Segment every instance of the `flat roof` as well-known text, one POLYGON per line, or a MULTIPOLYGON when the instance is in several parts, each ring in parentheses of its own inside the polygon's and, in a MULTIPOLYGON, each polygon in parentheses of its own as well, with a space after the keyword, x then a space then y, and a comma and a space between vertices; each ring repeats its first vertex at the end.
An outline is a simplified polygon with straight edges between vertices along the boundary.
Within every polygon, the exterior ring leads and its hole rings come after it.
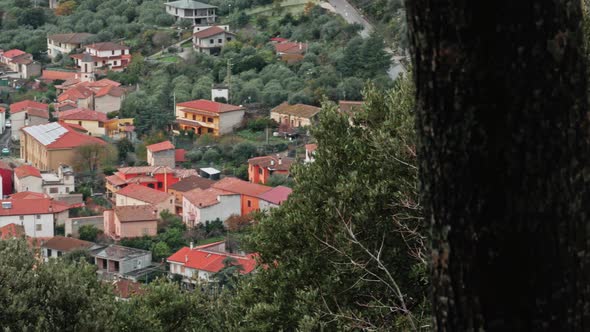
POLYGON ((218 7, 196 1, 188 0, 181 0, 177 1, 169 2, 165 3, 166 6, 170 6, 175 8, 188 9, 211 9, 216 8, 218 7))

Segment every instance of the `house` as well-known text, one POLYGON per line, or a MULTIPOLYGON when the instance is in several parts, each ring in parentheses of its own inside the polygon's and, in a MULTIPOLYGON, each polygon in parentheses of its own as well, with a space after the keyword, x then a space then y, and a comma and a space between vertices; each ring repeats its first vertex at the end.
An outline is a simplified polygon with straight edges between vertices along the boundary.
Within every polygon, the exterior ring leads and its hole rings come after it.
POLYGON ((315 160, 315 152, 317 149, 318 145, 316 144, 306 144, 305 147, 305 158, 304 163, 308 163, 316 161, 315 160))
POLYGON ((77 148, 86 145, 107 145, 103 140, 77 132, 66 124, 62 124, 55 122, 47 124, 27 127, 20 129, 20 156, 26 163, 30 163, 42 171, 58 170, 60 165, 64 164, 73 165, 76 159, 77 148))
POLYGON ((166 210, 173 214, 175 210, 174 205, 174 199, 173 195, 160 191, 136 184, 130 184, 124 188, 117 191, 116 196, 115 204, 117 207, 124 206, 149 205, 153 206, 151 212, 155 211, 157 216, 160 216, 160 213, 166 210))
POLYGON ((176 210, 176 214, 182 215, 183 196, 185 193, 195 189, 202 189, 204 190, 210 188, 215 181, 205 178, 198 176, 194 175, 185 178, 176 183, 172 185, 168 188, 168 193, 174 195, 174 198, 176 210))
POLYGON ((162 142, 146 146, 147 152, 147 161, 150 166, 166 166, 174 169, 176 162, 176 154, 174 145, 169 141, 162 142))
POLYGON ((83 53, 69 56, 74 59, 76 65, 80 73, 80 79, 83 81, 94 81, 97 75, 102 74, 106 74, 107 71, 115 71, 119 72, 124 70, 129 64, 131 60, 130 48, 124 45, 111 42, 103 42, 86 45, 83 53))
POLYGON ((103 113, 95 111, 85 108, 76 108, 76 109, 60 112, 57 115, 59 122, 81 126, 88 131, 88 134, 97 137, 101 137, 106 135, 106 131, 105 124, 108 120, 107 116, 103 113))
POLYGON ((216 12, 217 7, 191 0, 179 0, 165 3, 166 9, 166 13, 173 16, 178 20, 185 19, 190 20, 193 25, 209 25, 215 23, 217 17, 216 12))
POLYGON ((231 253, 227 252, 225 241, 221 241, 205 245, 193 247, 184 247, 166 259, 170 267, 170 274, 181 276, 183 282, 193 288, 196 283, 203 282, 214 282, 213 275, 221 271, 225 266, 224 262, 229 258, 234 260, 234 264, 243 267, 239 270, 242 275, 252 273, 255 269, 257 264, 256 259, 256 254, 251 254, 231 253))
POLYGON ((11 119, 12 139, 17 141, 20 137, 20 129, 26 126, 34 126, 48 123, 49 115, 48 109, 50 105, 30 100, 25 100, 14 103, 9 106, 10 118, 11 119))
POLYGON ((132 205, 130 206, 117 206, 112 210, 104 211, 104 232, 115 239, 148 236, 156 236, 159 216, 154 205, 132 205))
POLYGON ((0 197, 7 195, 13 194, 13 182, 14 172, 12 167, 4 161, 0 161, 0 179, 1 177, 0 185, 1 183, 0 197))
POLYGON ((259 196, 260 201, 259 206, 261 211, 266 211, 270 209, 279 207, 283 202, 287 200, 289 196, 292 192, 292 189, 284 186, 277 186, 259 196))
POLYGON ((68 195, 75 190, 75 178, 73 170, 70 166, 61 164, 57 169, 57 173, 49 172, 41 172, 42 184, 42 192, 46 194, 52 198, 60 198, 68 195))
POLYGON ((267 184, 270 177, 274 174, 289 176, 289 170, 291 166, 295 161, 294 159, 277 155, 275 156, 265 156, 252 158, 248 160, 248 173, 249 181, 253 183, 258 183, 267 184))
POLYGON ((298 55, 302 55, 306 53, 309 47, 307 43, 284 41, 286 42, 273 43, 275 51, 278 56, 289 55, 297 54, 298 55))
POLYGON ((231 177, 226 177, 212 185, 212 188, 220 189, 226 191, 238 194, 240 194, 241 202, 241 215, 246 215, 255 211, 260 211, 259 200, 260 195, 272 189, 272 188, 258 184, 252 183, 231 177))
POLYGON ((124 277, 128 275, 150 266, 152 260, 152 256, 150 251, 116 245, 110 245, 105 247, 90 251, 90 255, 94 258, 95 264, 98 268, 97 273, 104 276, 115 276, 124 277))
POLYGON ((240 194, 214 188, 203 189, 197 188, 183 194, 182 208, 183 212, 183 220, 187 226, 194 227, 200 224, 204 225, 206 221, 214 221, 217 219, 224 221, 232 215, 241 215, 241 201, 240 194))
POLYGON ((117 278, 112 284, 114 288, 113 292, 116 296, 115 299, 119 301, 129 301, 132 296, 146 293, 141 283, 132 281, 128 279, 123 279, 117 278))
POLYGON ((55 258, 60 257, 65 254, 80 250, 89 250, 98 247, 94 243, 70 237, 58 236, 54 236, 54 237, 44 242, 41 246, 41 250, 45 263, 51 258, 55 258))
POLYGON ((316 116, 321 110, 321 108, 303 104, 290 105, 288 102, 284 102, 271 110, 270 117, 274 120, 282 127, 286 129, 311 126, 316 116))
POLYGON ((63 34, 55 34, 47 36, 47 56, 53 60, 58 54, 68 55, 74 51, 82 48, 83 46, 90 38, 96 36, 89 33, 65 33, 63 34))
POLYGON ((133 142, 135 141, 136 137, 134 123, 134 118, 115 118, 110 120, 105 124, 107 136, 115 140, 126 138, 133 142))
POLYGON ((208 133, 217 136, 233 132, 233 130, 241 124, 244 116, 245 111, 243 107, 201 99, 197 100, 180 103, 176 105, 176 121, 179 125, 180 129, 187 131, 192 131, 199 135, 208 133))
POLYGON ((99 112, 107 114, 113 112, 120 111, 122 103, 125 98, 126 94, 126 90, 118 86, 110 85, 106 85, 95 92, 94 97, 94 109, 99 112))
POLYGON ((22 165, 15 168, 14 171, 14 184, 16 192, 24 192, 28 191, 32 192, 41 193, 43 192, 42 188, 43 182, 40 171, 36 167, 29 165, 22 165))
POLYGON ((129 167, 119 168, 115 174, 106 177, 106 181, 107 197, 112 198, 113 194, 130 184, 136 184, 157 190, 163 192, 167 192, 168 187, 179 181, 184 176, 180 174, 181 170, 162 166, 142 166, 138 167, 129 167))
POLYGON ((47 198, 15 199, 0 200, 0 227, 13 223, 24 227, 26 235, 34 238, 43 237, 54 237, 54 225, 62 223, 67 219, 70 206, 61 202, 47 198))
POLYGON ((229 42, 235 39, 235 34, 229 31, 229 26, 218 26, 204 27, 194 26, 193 43, 193 49, 198 53, 203 53, 211 55, 219 55, 226 42, 229 42))
POLYGON ((91 109, 106 114, 112 112, 119 111, 126 94, 126 90, 122 87, 120 83, 107 79, 103 79, 98 81, 90 82, 74 80, 55 87, 63 91, 58 97, 59 104, 65 104, 67 103, 76 105, 77 107, 91 109))
POLYGON ((38 62, 33 60, 33 55, 17 49, 13 49, 8 51, 0 51, 0 62, 7 66, 10 71, 17 73, 18 78, 27 79, 41 75, 41 64, 38 62))
POLYGON ((57 101, 60 103, 70 102, 76 105, 80 108, 93 109, 94 107, 94 95, 93 91, 86 87, 81 85, 70 88, 58 96, 57 101))

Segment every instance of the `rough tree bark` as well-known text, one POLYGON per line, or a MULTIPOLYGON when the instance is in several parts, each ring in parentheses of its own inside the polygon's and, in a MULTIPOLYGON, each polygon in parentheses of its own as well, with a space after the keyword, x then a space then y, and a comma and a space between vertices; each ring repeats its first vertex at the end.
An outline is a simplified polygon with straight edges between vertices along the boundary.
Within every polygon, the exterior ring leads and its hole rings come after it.
POLYGON ((432 226, 432 297, 436 331, 590 331, 589 217, 590 150, 585 59, 583 55, 582 16, 579 1, 558 0, 442 1, 406 0, 417 94, 417 128, 420 138, 421 178, 425 207, 432 226))

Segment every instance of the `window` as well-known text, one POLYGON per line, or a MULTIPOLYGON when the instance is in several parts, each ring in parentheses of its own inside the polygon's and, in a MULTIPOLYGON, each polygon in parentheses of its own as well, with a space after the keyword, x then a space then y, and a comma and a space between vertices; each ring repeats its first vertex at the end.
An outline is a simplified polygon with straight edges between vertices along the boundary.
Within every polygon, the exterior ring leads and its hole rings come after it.
POLYGON ((157 186, 159 189, 163 188, 163 183, 162 182, 158 182, 157 185, 157 186))
POLYGON ((196 115, 193 114, 192 116, 192 120, 196 120, 196 115))
POLYGON ((70 191, 69 192, 69 187, 65 187, 65 193, 69 193, 70 191))
POLYGON ((50 193, 54 194, 58 193, 58 188, 54 187, 51 187, 49 190, 50 193))
POLYGON ((102 267, 103 269, 107 269, 107 261, 106 260, 102 260, 102 267))
POLYGON ((57 251, 57 256, 60 257, 62 256, 62 252, 61 251, 57 251))
POLYGON ((115 50, 112 50, 112 55, 115 55, 115 50))
POLYGON ((120 262, 116 261, 114 263, 114 268, 117 273, 119 270, 119 263, 120 262))
POLYGON ((227 37, 227 41, 229 42, 233 39, 231 37, 227 37))
POLYGON ((114 66, 117 66, 117 61, 114 61, 114 66))
POLYGON ((247 202, 247 207, 251 207, 251 202, 249 199, 247 202))
POLYGON ((39 219, 37 220, 41 219, 41 215, 36 215, 36 219, 39 219))
POLYGON ((213 122, 213 118, 209 117, 207 118, 207 122, 213 123, 211 122, 213 122))
POLYGON ((210 39, 210 44, 214 44, 214 39, 210 39))
POLYGON ((47 257, 51 257, 52 255, 52 250, 51 249, 47 249, 47 257))
POLYGON ((99 122, 98 125, 99 128, 104 128, 104 123, 103 122, 99 122))
POLYGON ((301 127, 301 120, 298 121, 298 126, 301 127))
POLYGON ((223 41, 223 39, 218 39, 218 43, 220 43, 220 45, 223 41))
POLYGON ((263 174, 263 172, 262 168, 259 168, 259 174, 263 174))
POLYGON ((36 231, 42 231, 42 224, 36 224, 36 231))
POLYGON ((212 133, 215 131, 211 128, 208 128, 208 133, 212 133))
POLYGON ((23 221, 24 220, 24 216, 19 216, 20 221, 23 221))
POLYGON ((155 187, 153 183, 151 183, 147 185, 149 186, 147 187, 154 189, 155 189, 155 187))
POLYGON ((95 67, 98 67, 98 63, 96 61, 94 64, 95 67))

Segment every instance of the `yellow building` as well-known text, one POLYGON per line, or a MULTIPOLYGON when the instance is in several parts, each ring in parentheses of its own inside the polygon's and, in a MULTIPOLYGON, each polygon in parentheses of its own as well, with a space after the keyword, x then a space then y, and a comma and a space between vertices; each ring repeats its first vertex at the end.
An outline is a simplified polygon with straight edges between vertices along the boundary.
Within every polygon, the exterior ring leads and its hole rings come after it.
POLYGON ((205 100, 196 100, 176 104, 176 120, 181 130, 193 131, 197 134, 211 134, 215 136, 219 136, 225 134, 230 133, 241 124, 244 116, 244 107, 205 100))
POLYGON ((77 108, 71 110, 60 112, 58 116, 59 121, 67 124, 80 126, 87 130, 89 135, 97 137, 101 137, 106 135, 106 131, 105 124, 108 120, 106 115, 103 113, 83 108, 77 108))
POLYGON ((75 149, 80 146, 92 144, 96 144, 105 145, 105 142, 97 138, 77 132, 66 124, 54 122, 46 124, 21 128, 20 135, 20 156, 25 162, 30 164, 42 171, 57 171, 61 164, 65 164, 72 165, 75 160, 75 149))

